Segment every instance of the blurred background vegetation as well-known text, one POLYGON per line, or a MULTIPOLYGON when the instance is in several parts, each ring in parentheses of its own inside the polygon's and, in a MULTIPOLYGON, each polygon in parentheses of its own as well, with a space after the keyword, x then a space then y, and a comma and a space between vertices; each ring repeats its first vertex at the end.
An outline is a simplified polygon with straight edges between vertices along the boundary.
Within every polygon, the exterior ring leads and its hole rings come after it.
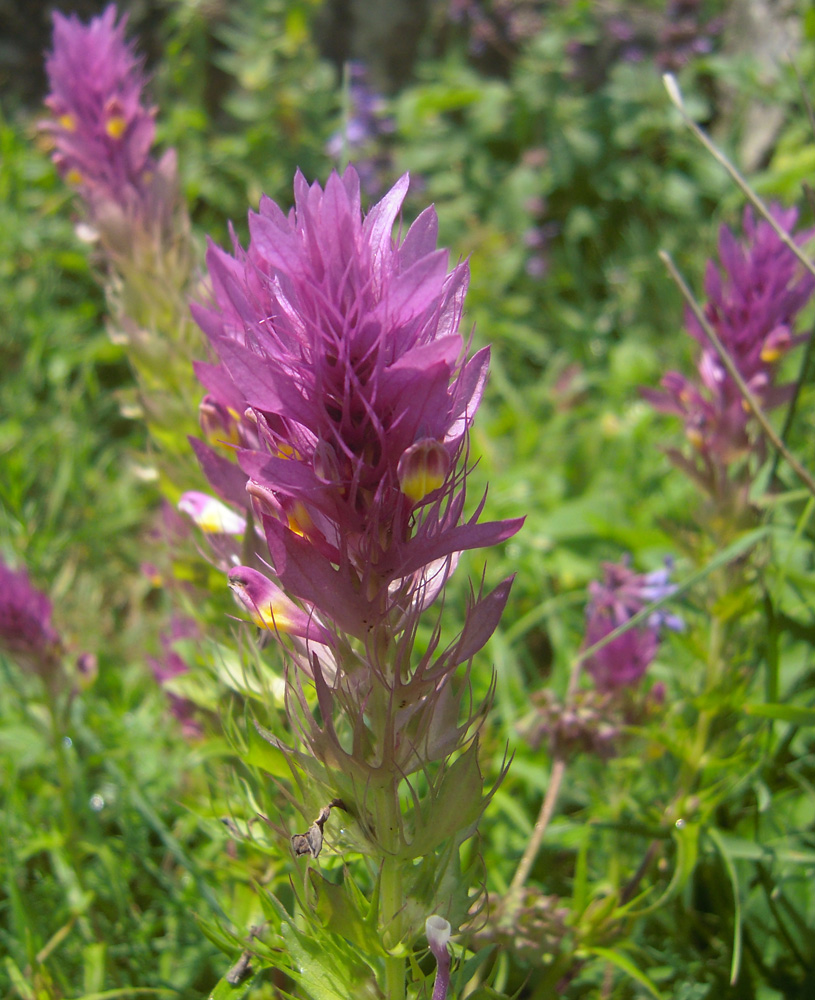
MULTIPOLYGON (((815 13, 805 3, 585 1, 137 0, 121 4, 148 65, 162 147, 174 146, 198 244, 247 237, 246 212, 265 193, 288 207, 295 168, 316 180, 351 159, 361 171, 369 205, 406 169, 413 179, 404 223, 434 201, 451 258, 469 257, 472 274, 465 321, 477 344, 493 344, 492 380, 473 435, 473 497, 489 483, 489 516, 528 516, 524 532, 488 560, 488 579, 519 574, 502 629, 476 666, 476 688, 497 668, 496 708, 485 739, 485 766, 497 775, 508 742, 517 755, 487 814, 482 848, 491 888, 504 889, 528 838, 549 776, 545 753, 525 746, 516 726, 543 685, 561 692, 582 635, 585 589, 603 561, 629 554, 640 569, 653 569, 669 554, 695 566, 695 488, 671 468, 663 450, 681 431, 641 402, 639 388, 690 362, 693 344, 683 333, 682 300, 655 255, 667 248, 697 290, 721 222, 737 223, 743 198, 684 128, 668 103, 660 73, 676 72, 692 113, 745 170, 763 196, 801 202, 804 222, 813 216, 804 191, 815 167, 815 147, 806 108, 815 80, 815 13)), ((0 556, 24 563, 54 602, 56 619, 74 651, 98 656, 98 677, 66 704, 59 728, 50 726, 37 680, 0 657, 0 823, 0 982, 5 997, 130 996, 135 986, 166 990, 186 999, 206 995, 231 962, 203 935, 200 922, 224 917, 245 929, 255 906, 250 879, 268 876, 267 863, 228 837, 219 818, 232 812, 238 766, 212 712, 201 710, 204 735, 190 741, 171 716, 150 668, 166 624, 165 596, 148 571, 160 497, 138 457, 148 446, 140 422, 123 417, 117 396, 132 383, 127 359, 107 335, 95 259, 75 233, 76 205, 54 171, 37 128, 45 88, 42 67, 53 5, 0 0, 0 556)), ((712 849, 690 860, 683 891, 630 939, 666 997, 811 998, 815 900, 812 890, 815 743, 798 728, 764 749, 779 768, 795 756, 797 785, 784 785, 782 827, 797 830, 781 882, 768 854, 740 854, 747 959, 738 986, 729 986, 733 922, 729 872, 712 849)), ((648 839, 619 833, 642 818, 668 774, 640 775, 641 747, 613 764, 582 759, 534 875, 546 892, 569 896, 578 857, 601 889, 618 868, 634 869, 648 839), (599 831, 592 845, 581 832, 589 815, 599 831)), ((648 996, 636 980, 582 961, 562 996, 648 996)), ((806 701, 815 685, 806 630, 782 638, 788 682, 806 701)), ((691 688, 694 650, 678 638, 654 669, 675 699, 691 688)), ((811 462, 812 389, 806 386, 789 444, 811 462)), ((468 583, 482 568, 466 559, 452 586, 450 620, 461 616, 468 583)), ((498 986, 523 991, 528 969, 501 957, 498 986)), ((744 816, 723 798, 709 808, 722 829, 733 834, 744 816)), ((738 593, 747 630, 756 626, 754 589, 738 593)), ((104 7, 89 0, 59 5, 86 18, 104 7)), ((223 687, 218 701, 202 694, 204 709, 228 709, 232 695, 223 687)), ((742 658, 758 657, 763 639, 750 632, 742 658)), ((800 569, 799 595, 812 589, 808 555, 800 569)))

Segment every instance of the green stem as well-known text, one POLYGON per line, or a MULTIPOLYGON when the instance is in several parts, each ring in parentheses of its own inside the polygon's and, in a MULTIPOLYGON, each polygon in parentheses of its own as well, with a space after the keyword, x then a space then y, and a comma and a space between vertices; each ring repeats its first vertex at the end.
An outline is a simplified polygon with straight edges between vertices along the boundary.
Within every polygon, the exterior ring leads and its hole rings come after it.
MULTIPOLYGON (((49 713, 50 733, 55 760, 64 834, 65 846, 74 861, 76 858, 74 846, 76 842, 75 831, 75 814, 70 794, 71 784, 70 771, 64 742, 66 715, 60 703, 60 693, 56 682, 46 681, 45 687, 49 713)), ((76 865, 77 876, 80 877, 81 865, 76 865)))
MULTIPOLYGON (((390 686, 399 687, 399 678, 392 674, 377 685, 372 693, 371 710, 382 752, 383 773, 390 761, 389 772, 382 782, 372 790, 375 800, 374 808, 382 860, 379 909, 379 924, 383 945, 386 950, 384 993, 386 1000, 404 1000, 406 993, 406 966, 402 948, 404 899, 403 876, 403 862, 400 856, 402 820, 399 796, 400 774, 394 763, 396 756, 393 710, 394 696, 390 686)), ((379 652, 382 662, 386 661, 387 637, 384 637, 379 652)))
MULTIPOLYGON (((400 913, 403 905, 401 864, 397 859, 387 858, 383 865, 381 893, 381 914, 383 926, 387 928, 387 937, 398 946, 398 942, 401 935, 401 920, 400 913)), ((385 995, 388 1000, 403 1000, 406 994, 405 973, 405 958, 397 955, 388 955, 385 960, 385 995)))

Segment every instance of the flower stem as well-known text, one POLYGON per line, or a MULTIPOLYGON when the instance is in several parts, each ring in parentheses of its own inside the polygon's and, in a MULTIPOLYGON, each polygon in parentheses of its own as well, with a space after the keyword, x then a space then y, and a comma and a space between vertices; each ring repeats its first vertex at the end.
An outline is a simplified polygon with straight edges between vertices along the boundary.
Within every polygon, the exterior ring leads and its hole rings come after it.
POLYGON ((537 821, 532 835, 510 885, 510 894, 523 888, 539 850, 546 830, 554 812, 566 767, 566 761, 561 757, 557 757, 554 761, 549 782, 537 821))
MULTIPOLYGON (((510 895, 520 892, 527 880, 540 848, 543 838, 554 813, 566 768, 566 760, 558 755, 554 760, 549 782, 541 808, 531 837, 510 884, 510 895)), ((566 697, 566 705, 571 706, 577 692, 581 672, 582 664, 590 650, 586 650, 572 661, 566 697)))
MULTIPOLYGON (((400 947, 402 932, 403 889, 402 878, 402 862, 396 855, 400 825, 397 778, 392 787, 380 790, 379 814, 380 838, 386 850, 382 865, 380 900, 380 923, 387 951, 400 947)), ((405 975, 405 959, 400 955, 388 954, 385 960, 385 997, 389 1000, 404 1000, 406 992, 405 975)))
MULTIPOLYGON (((399 914, 402 904, 402 887, 401 868, 399 862, 394 859, 386 859, 383 866, 381 897, 381 914, 384 924, 388 924, 393 936, 397 936, 395 923, 400 923, 399 914)), ((385 960, 385 997, 389 1000, 404 1000, 406 992, 405 985, 405 961, 403 957, 389 954, 385 960)))

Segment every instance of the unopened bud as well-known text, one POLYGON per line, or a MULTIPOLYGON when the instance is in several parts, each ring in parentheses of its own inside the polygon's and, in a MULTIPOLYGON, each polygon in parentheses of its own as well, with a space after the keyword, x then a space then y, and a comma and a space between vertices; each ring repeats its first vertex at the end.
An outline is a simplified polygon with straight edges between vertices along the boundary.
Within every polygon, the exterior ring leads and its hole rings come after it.
POLYGON ((401 491, 415 504, 440 487, 445 481, 450 465, 450 456, 442 443, 433 438, 424 438, 406 449, 399 460, 397 471, 401 491))

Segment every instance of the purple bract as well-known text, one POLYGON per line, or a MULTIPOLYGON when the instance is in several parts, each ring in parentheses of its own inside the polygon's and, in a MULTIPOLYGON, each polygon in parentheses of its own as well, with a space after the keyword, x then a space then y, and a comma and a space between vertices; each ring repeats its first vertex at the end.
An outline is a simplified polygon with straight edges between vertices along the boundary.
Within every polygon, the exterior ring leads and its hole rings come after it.
POLYGON ((41 673, 50 673, 57 664, 62 650, 60 637, 51 622, 52 606, 47 596, 32 586, 25 569, 13 570, 0 560, 0 649, 23 666, 31 668, 41 673))
POLYGON ((51 92, 45 102, 55 117, 41 126, 52 137, 55 147, 54 160, 62 176, 82 193, 94 221, 116 209, 131 217, 167 224, 175 175, 175 154, 171 150, 158 163, 150 153, 155 139, 154 108, 143 104, 144 77, 141 61, 125 38, 126 15, 117 21, 117 8, 111 4, 98 16, 85 25, 75 16, 54 13, 53 48, 45 63, 51 92))
MULTIPOLYGON (((324 189, 296 175, 294 209, 287 215, 267 197, 249 220, 251 243, 245 252, 236 243, 234 256, 212 245, 207 258, 215 305, 194 307, 194 315, 220 357, 221 365, 198 367, 213 405, 241 415, 255 429, 257 445, 236 449, 242 474, 267 540, 275 573, 286 591, 318 609, 342 631, 364 638, 379 621, 426 601, 440 589, 456 553, 505 540, 519 528, 520 520, 477 524, 482 504, 468 520, 463 519, 467 432, 481 397, 490 360, 487 347, 469 357, 458 328, 469 274, 465 262, 448 271, 446 251, 436 249, 437 221, 434 209, 426 208, 403 237, 391 235, 409 184, 404 175, 363 220, 358 175, 350 166, 341 177, 333 172, 324 189)), ((200 442, 196 449, 214 486, 224 499, 243 503, 235 467, 200 442)))

